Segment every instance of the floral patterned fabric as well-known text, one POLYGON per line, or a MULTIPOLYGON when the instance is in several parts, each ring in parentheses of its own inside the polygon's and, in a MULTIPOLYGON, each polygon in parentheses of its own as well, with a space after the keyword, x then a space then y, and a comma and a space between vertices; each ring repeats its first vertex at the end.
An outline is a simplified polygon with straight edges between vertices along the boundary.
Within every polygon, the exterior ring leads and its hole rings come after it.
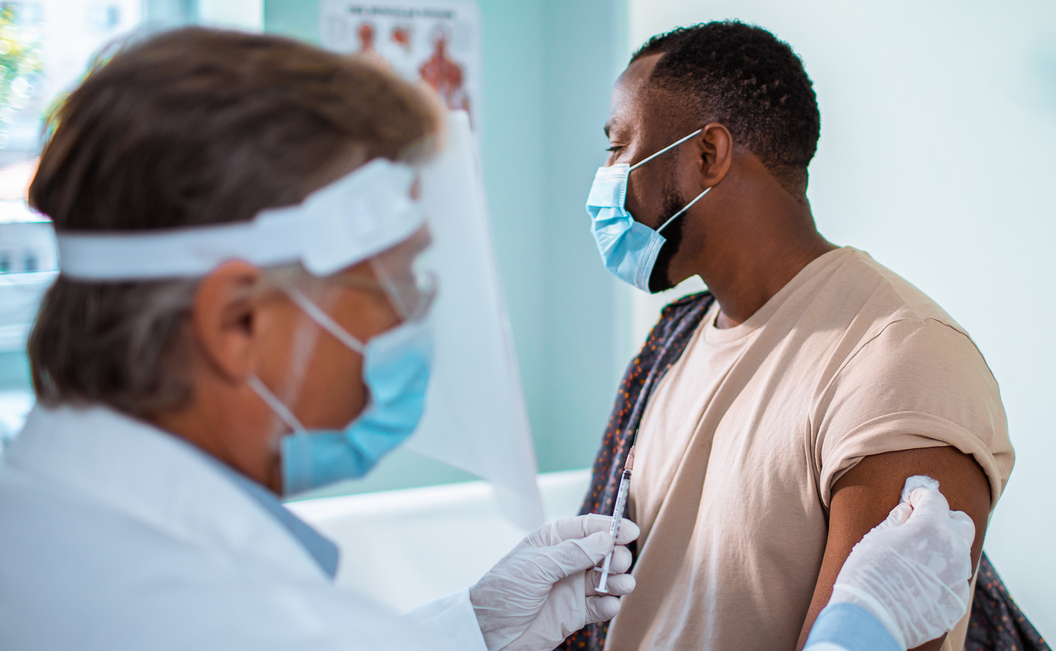
MULTIPOLYGON (((626 370, 594 464, 590 488, 580 512, 610 514, 613 509, 620 478, 631 444, 652 392, 666 373, 679 358, 715 299, 709 291, 685 297, 666 306, 642 348, 626 370)), ((1018 608, 984 553, 980 568, 964 651, 1052 651, 1018 608)), ((559 647, 558 651, 578 650, 603 651, 608 628, 606 623, 589 626, 571 636, 559 647)))
POLYGON ((987 557, 984 553, 981 561, 965 643, 965 651, 1052 651, 1048 645, 1018 607, 987 557))

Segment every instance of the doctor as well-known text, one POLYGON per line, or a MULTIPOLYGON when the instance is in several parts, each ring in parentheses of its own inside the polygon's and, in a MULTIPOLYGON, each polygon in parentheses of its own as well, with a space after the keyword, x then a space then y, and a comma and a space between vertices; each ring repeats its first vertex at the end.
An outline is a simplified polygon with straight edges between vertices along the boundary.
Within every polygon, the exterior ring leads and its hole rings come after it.
MULTIPOLYGON (((611 619, 634 587, 627 545, 639 531, 629 522, 612 541, 605 516, 564 519, 533 532, 472 587, 401 617, 333 585, 338 550, 283 507, 277 497, 362 475, 413 432, 421 416, 430 366, 429 306, 437 288, 419 262, 430 236, 417 196, 417 172, 443 142, 440 112, 426 94, 372 65, 285 39, 193 29, 159 36, 121 51, 87 78, 59 109, 30 192, 32 205, 55 221, 62 272, 46 297, 28 346, 38 404, 0 466, 0 647, 12 650, 406 649, 549 650, 584 624, 611 619), (609 595, 594 592, 593 569, 616 545, 609 595)), ((950 558, 948 576, 926 574, 923 585, 966 593, 969 570, 962 529, 937 490, 921 488, 858 555, 860 570, 847 563, 846 591, 827 621, 879 622, 878 634, 905 641, 920 618, 900 616, 914 595, 887 592, 871 572, 897 548, 950 558)), ((846 631, 822 635, 817 644, 842 644, 846 631)))
MULTIPOLYGON (((0 479, 0 648, 15 649, 548 649, 585 623, 612 618, 632 584, 626 548, 616 550, 617 580, 612 596, 596 596, 586 575, 613 547, 607 517, 559 521, 530 535, 473 587, 412 614, 416 625, 333 585, 338 550, 287 511, 276 498, 363 474, 413 432, 421 415, 430 366, 429 307, 436 286, 414 264, 430 240, 423 210, 414 199, 416 166, 440 146, 441 114, 426 94, 372 65, 280 38, 194 30, 163 35, 119 52, 71 94, 58 113, 31 189, 31 203, 55 222, 62 273, 46 296, 29 345, 38 406, 4 459, 0 479)), ((618 542, 626 545, 637 533, 629 525, 618 542)))

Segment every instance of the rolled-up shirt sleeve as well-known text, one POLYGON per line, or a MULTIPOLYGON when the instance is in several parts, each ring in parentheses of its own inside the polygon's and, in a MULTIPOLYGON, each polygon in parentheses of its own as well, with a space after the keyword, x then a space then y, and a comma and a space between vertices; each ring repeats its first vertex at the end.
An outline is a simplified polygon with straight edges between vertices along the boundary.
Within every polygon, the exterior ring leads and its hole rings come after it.
POLYGON ((905 319, 892 322, 857 349, 822 392, 813 413, 816 432, 814 455, 818 489, 824 504, 829 505, 833 483, 865 457, 888 452, 944 446, 951 446, 974 458, 987 476, 991 487, 991 509, 995 505, 1013 468, 1014 456, 997 382, 975 344, 961 329, 934 319, 905 319))

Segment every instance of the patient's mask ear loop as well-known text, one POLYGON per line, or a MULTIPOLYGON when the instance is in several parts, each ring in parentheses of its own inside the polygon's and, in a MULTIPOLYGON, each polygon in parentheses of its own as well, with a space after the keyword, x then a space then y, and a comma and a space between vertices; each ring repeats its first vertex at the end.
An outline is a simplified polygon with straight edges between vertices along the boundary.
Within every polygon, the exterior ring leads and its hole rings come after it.
MULTIPOLYGON (((633 165, 628 168, 628 179, 630 172, 639 167, 694 137, 703 132, 703 127, 682 138, 633 165)), ((684 213, 705 195, 710 191, 711 187, 708 187, 695 198, 668 219, 656 229, 656 233, 660 233, 678 217, 684 213)))
POLYGON ((695 198, 661 225, 657 230, 659 234, 678 217, 684 213, 711 190, 713 188, 708 187, 695 198))

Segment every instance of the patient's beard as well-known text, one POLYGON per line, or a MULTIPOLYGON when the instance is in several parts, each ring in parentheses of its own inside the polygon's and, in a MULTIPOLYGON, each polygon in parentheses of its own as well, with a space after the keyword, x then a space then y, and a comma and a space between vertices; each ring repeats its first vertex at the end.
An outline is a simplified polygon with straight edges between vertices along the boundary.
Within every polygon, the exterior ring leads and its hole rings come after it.
MULTIPOLYGON (((682 241, 683 231, 683 225, 688 216, 688 212, 681 215, 665 228, 661 234, 666 240, 660 249, 649 280, 649 293, 657 293, 674 287, 677 283, 672 282, 669 272, 670 263, 679 250, 682 241)), ((688 202, 674 188, 669 187, 664 192, 662 216, 665 215, 661 224, 684 207, 688 202)))

